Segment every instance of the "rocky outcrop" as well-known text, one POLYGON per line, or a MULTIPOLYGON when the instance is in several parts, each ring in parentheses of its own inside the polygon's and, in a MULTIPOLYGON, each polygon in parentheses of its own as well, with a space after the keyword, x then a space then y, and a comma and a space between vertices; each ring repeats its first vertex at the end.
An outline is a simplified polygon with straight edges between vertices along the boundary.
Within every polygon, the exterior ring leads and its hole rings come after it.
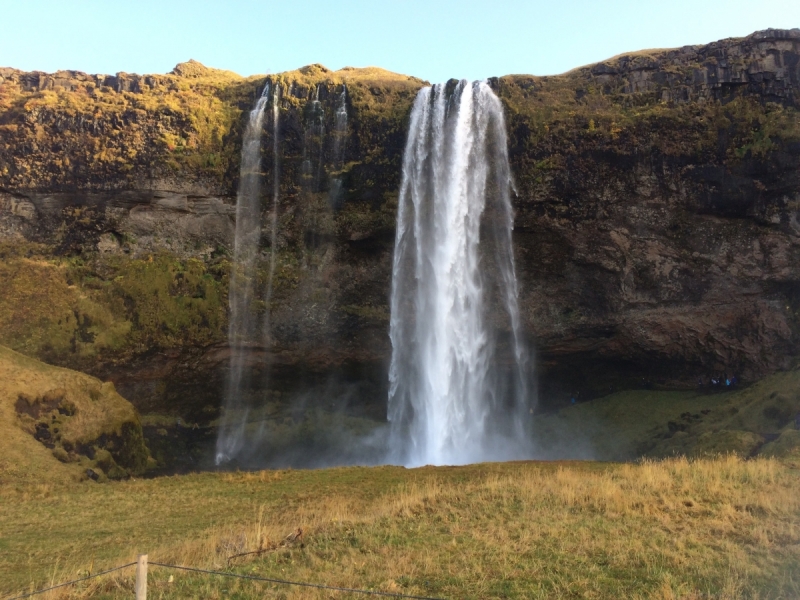
MULTIPOLYGON (((767 29, 741 39, 728 39, 706 45, 690 46, 664 51, 644 51, 624 55, 571 72, 602 86, 607 94, 614 91, 626 94, 641 94, 650 95, 664 102, 718 101, 726 102, 740 94, 758 95, 763 101, 775 102, 793 106, 797 105, 797 91, 800 81, 798 74, 800 29, 784 30, 767 29)), ((583 87, 575 92, 580 95, 587 93, 583 87)))
MULTIPOLYGON (((703 46, 624 55, 556 77, 509 76, 489 81, 506 107, 510 157, 517 187, 514 241, 526 330, 537 351, 544 400, 644 384, 683 387, 723 370, 749 380, 791 366, 800 349, 800 115, 800 31, 769 31, 703 46)), ((214 416, 230 352, 226 340, 225 304, 243 116, 266 81, 262 78, 243 79, 189 62, 167 75, 98 77, 71 73, 49 76, 0 71, 0 281, 15 293, 0 298, 2 341, 28 353, 113 378, 124 395, 146 410, 171 408, 200 420, 214 416)), ((388 304, 397 192, 408 114, 421 81, 375 69, 331 71, 315 65, 268 78, 282 88, 279 137, 280 191, 275 292, 270 305, 273 345, 247 350, 252 369, 267 372, 275 393, 337 382, 356 385, 359 401, 382 405, 388 355, 388 304), (343 83, 347 86, 348 131, 342 161, 332 161, 334 116, 343 83)), ((264 130, 263 165, 272 165, 272 128, 264 130)), ((262 280, 266 275, 271 249, 266 235, 262 243, 262 280)), ((272 189, 272 168, 265 172, 264 190, 272 189)), ((264 198, 264 219, 272 199, 264 198)))
POLYGON ((537 129, 529 106, 564 93, 564 81, 515 77, 498 80, 497 87, 510 106, 512 159, 519 175, 516 228, 529 330, 536 332, 542 361, 571 388, 600 391, 611 386, 656 383, 676 386, 724 372, 735 372, 750 379, 791 366, 797 353, 800 171, 800 123, 795 107, 800 96, 800 30, 760 32, 741 40, 727 40, 706 46, 624 56, 567 74, 577 92, 570 112, 537 129))
POLYGON ((0 234, 7 239, 17 238, 44 244, 57 244, 56 252, 62 254, 79 253, 95 251, 105 254, 130 253, 134 247, 137 254, 168 251, 178 256, 208 257, 219 246, 230 246, 233 240, 233 219, 235 215, 235 201, 228 196, 208 195, 207 189, 202 196, 195 190, 184 190, 172 188, 163 189, 139 189, 116 192, 28 192, 24 195, 0 192, 0 234), (64 217, 76 209, 81 213, 72 224, 64 217), (56 232, 65 225, 66 229, 60 237, 56 232))

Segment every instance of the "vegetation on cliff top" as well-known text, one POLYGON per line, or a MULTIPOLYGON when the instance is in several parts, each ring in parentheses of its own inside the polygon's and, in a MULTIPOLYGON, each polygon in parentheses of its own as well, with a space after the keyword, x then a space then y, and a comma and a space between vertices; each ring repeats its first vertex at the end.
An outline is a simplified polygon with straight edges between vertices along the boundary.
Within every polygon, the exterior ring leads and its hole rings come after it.
MULTIPOLYGON (((0 139, 7 152, 0 151, 0 186, 9 189, 126 189, 152 180, 172 180, 178 175, 192 183, 230 193, 237 174, 243 113, 249 110, 265 79, 257 76, 243 78, 231 72, 206 67, 195 61, 178 64, 170 74, 143 76, 119 73, 115 76, 91 75, 70 71, 52 74, 19 72, 12 69, 0 69, 0 139)), ((414 93, 421 84, 419 80, 375 68, 360 69, 346 68, 334 73, 317 64, 270 77, 294 87, 293 94, 285 94, 284 103, 296 103, 307 97, 301 86, 349 84, 354 107, 372 119, 404 111, 404 102, 395 102, 397 93, 414 93)))
POLYGON ((577 179, 575 170, 584 168, 577 162, 583 157, 614 156, 631 158, 644 153, 670 160, 681 167, 700 164, 722 165, 735 169, 747 161, 767 162, 772 155, 800 142, 800 120, 797 109, 774 103, 763 104, 757 97, 737 97, 724 104, 714 102, 692 103, 669 103, 643 97, 638 104, 621 95, 606 94, 594 86, 587 86, 580 98, 576 97, 577 81, 566 77, 537 80, 523 77, 508 77, 501 80, 499 93, 506 106, 511 155, 521 188, 536 191, 539 196, 553 195, 558 181, 568 177, 567 171, 572 171, 571 181, 577 179))
POLYGON ((24 152, 0 153, 0 180, 3 186, 13 188, 129 187, 138 180, 169 177, 181 172, 212 185, 219 185, 228 168, 238 157, 237 142, 231 134, 238 129, 241 112, 253 95, 256 83, 230 72, 207 68, 195 62, 179 64, 171 74, 146 76, 119 74, 115 77, 86 75, 81 73, 25 74, 6 69, 0 75, 0 139, 6 147, 24 148, 24 152))

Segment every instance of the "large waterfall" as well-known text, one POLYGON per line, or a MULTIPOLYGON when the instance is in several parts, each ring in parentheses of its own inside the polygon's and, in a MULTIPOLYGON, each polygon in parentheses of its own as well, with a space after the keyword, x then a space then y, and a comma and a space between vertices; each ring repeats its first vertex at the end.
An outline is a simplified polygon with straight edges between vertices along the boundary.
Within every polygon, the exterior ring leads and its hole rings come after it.
MULTIPOLYGON (((237 195, 235 239, 233 262, 230 279, 229 296, 230 311, 228 337, 231 350, 229 369, 226 384, 225 405, 218 431, 216 454, 217 465, 236 457, 243 446, 249 406, 242 393, 248 387, 247 348, 261 344, 264 329, 259 325, 254 301, 257 297, 257 261, 260 250, 261 234, 261 209, 262 169, 261 143, 265 110, 270 100, 270 86, 268 82, 250 113, 243 137, 241 158, 239 187, 237 195)), ((272 219, 272 252, 269 287, 274 269, 274 255, 278 183, 277 172, 277 151, 276 158, 274 204, 272 219)), ((273 94, 274 136, 277 150, 277 130, 279 88, 276 84, 273 94)))
POLYGON ((459 82, 456 86, 438 85, 420 90, 413 107, 404 158, 398 210, 391 297, 390 336, 393 350, 389 378, 390 461, 408 465, 453 464, 520 458, 529 456, 527 428, 529 421, 528 356, 521 335, 518 294, 511 240, 513 221, 510 199, 511 181, 502 104, 485 82, 459 82))

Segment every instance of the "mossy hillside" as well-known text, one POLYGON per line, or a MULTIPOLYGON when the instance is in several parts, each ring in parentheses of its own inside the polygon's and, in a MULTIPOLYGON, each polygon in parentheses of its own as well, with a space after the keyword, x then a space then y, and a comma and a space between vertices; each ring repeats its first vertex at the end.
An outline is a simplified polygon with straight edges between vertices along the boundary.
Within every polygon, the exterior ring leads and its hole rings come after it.
POLYGON ((228 262, 223 258, 208 263, 194 259, 180 259, 167 254, 150 255, 135 259, 122 256, 89 255, 70 258, 53 258, 46 248, 30 247, 30 252, 20 253, 18 247, 1 250, 4 258, 0 263, 0 280, 5 291, 0 298, 0 341, 18 351, 64 365, 85 369, 97 368, 100 363, 123 362, 135 354, 151 350, 186 346, 201 347, 224 339, 226 323, 228 262))
POLYGON ((4 485, 21 482, 54 483, 88 478, 85 470, 90 467, 101 480, 107 476, 118 478, 145 471, 148 457, 138 416, 132 406, 115 391, 114 386, 81 373, 47 365, 0 346, 0 473, 0 482, 4 485))
POLYGON ((800 466, 800 431, 796 430, 788 429, 781 432, 778 438, 766 444, 762 449, 760 454, 765 457, 780 457, 789 464, 793 464, 796 467, 800 466))
POLYGON ((683 454, 691 456, 699 456, 717 453, 733 452, 743 456, 750 456, 762 452, 776 454, 784 450, 788 453, 792 448, 779 445, 770 447, 768 442, 795 428, 795 416, 800 414, 800 370, 774 374, 742 390, 731 393, 717 408, 706 415, 688 414, 679 421, 680 427, 667 427, 667 431, 662 431, 663 441, 659 441, 648 453, 653 456, 664 456, 672 454, 683 454))
POLYGON ((732 453, 744 457, 762 453, 771 456, 791 454, 793 448, 795 415, 800 414, 800 371, 795 370, 772 375, 746 388, 729 391, 718 390, 676 391, 632 390, 614 393, 602 398, 570 406, 555 413, 546 413, 534 416, 533 434, 541 457, 567 457, 606 460, 632 460, 643 456, 660 457, 679 455, 692 457, 732 453))

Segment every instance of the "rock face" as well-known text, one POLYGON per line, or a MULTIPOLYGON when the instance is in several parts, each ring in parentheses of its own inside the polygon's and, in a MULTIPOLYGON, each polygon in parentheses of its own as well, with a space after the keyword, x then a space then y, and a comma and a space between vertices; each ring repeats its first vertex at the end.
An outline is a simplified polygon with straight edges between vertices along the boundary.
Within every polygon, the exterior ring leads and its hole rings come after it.
POLYGON ((681 102, 714 100, 724 102, 742 93, 759 96, 765 101, 795 105, 798 82, 798 63, 797 44, 800 37, 799 30, 778 30, 770 29, 756 33, 743 39, 721 41, 703 46, 689 46, 667 51, 646 51, 625 55, 577 71, 583 75, 589 74, 593 80, 606 87, 607 92, 616 88, 626 94, 648 93, 665 102, 681 102))
MULTIPOLYGON (((800 30, 767 31, 707 45, 624 55, 556 77, 509 76, 489 81, 506 107, 511 165, 517 186, 514 240, 525 330, 536 348, 542 379, 542 402, 644 383, 683 387, 723 370, 749 380, 789 367, 800 349, 800 30)), ((178 66, 171 75, 106 77, 67 72, 50 75, 0 69, 0 282, 9 292, 0 299, 0 341, 25 353, 113 379, 121 392, 143 410, 174 410, 198 419, 214 417, 230 351, 226 344, 226 298, 242 125, 264 78, 244 79, 191 62, 178 66)), ((385 404, 384 384, 388 357, 388 299, 400 163, 411 103, 423 81, 374 69, 332 71, 315 65, 268 78, 281 87, 279 143, 280 189, 275 289, 270 308, 274 345, 248 351, 253 369, 270 370, 276 391, 340 381, 356 384, 358 397, 377 406, 385 404), (334 161, 334 120, 343 85, 347 86, 348 129, 342 159, 334 161)), ((263 165, 272 165, 273 129, 264 128, 263 165)), ((263 278, 271 249, 266 235, 262 243, 263 278)), ((264 190, 272 190, 272 168, 265 172, 264 190)), ((264 192, 265 230, 272 199, 264 192)))
POLYGON ((570 73, 572 87, 560 81, 502 78, 497 85, 511 107, 512 153, 519 179, 516 228, 529 330, 536 332, 541 359, 561 381, 573 376, 573 387, 603 389, 613 376, 675 385, 726 371, 751 378, 789 367, 797 353, 800 161, 798 101, 800 30, 760 32, 742 40, 727 40, 706 46, 624 56, 570 73), (575 89, 574 110, 549 124, 537 125, 529 105, 575 89))

